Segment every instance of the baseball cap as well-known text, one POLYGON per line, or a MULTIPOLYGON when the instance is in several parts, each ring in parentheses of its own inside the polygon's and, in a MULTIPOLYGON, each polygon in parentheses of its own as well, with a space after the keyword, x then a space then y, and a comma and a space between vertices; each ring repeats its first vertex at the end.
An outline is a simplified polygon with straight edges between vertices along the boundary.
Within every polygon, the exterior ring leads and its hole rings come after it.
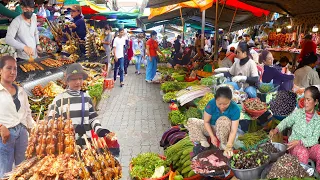
POLYGON ((76 75, 81 74, 83 75, 83 78, 84 80, 88 78, 88 74, 83 70, 82 66, 78 63, 74 63, 74 64, 69 65, 66 71, 66 79, 68 80, 72 75, 76 75))
POLYGON ((224 41, 225 40, 229 38, 226 36, 223 37, 224 41))
POLYGON ((81 12, 81 6, 79 5, 73 5, 69 7, 72 11, 73 10, 81 12))

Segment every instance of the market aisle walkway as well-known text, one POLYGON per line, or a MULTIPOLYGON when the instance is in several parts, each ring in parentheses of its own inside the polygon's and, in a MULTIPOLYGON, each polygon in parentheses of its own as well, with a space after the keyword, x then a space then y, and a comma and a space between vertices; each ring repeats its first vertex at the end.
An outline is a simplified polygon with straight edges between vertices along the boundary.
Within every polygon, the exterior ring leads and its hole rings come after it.
POLYGON ((120 145, 121 151, 119 159, 123 168, 123 179, 130 179, 128 169, 131 158, 143 152, 153 152, 163 154, 163 151, 159 144, 163 132, 169 128, 168 115, 168 104, 162 102, 162 97, 160 94, 160 89, 159 85, 153 84, 147 84, 145 81, 145 74, 137 75, 134 73, 135 69, 132 65, 128 69, 128 75, 125 79, 125 86, 121 88, 119 86, 119 78, 117 81, 114 88, 110 91, 106 91, 103 98, 98 105, 99 113, 102 117, 102 126, 107 128, 117 134, 120 145))

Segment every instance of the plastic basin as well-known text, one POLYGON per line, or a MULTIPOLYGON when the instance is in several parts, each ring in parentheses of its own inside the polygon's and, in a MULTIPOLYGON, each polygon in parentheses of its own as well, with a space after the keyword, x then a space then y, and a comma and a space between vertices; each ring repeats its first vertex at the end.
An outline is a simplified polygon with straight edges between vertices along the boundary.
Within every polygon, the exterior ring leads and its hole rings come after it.
POLYGON ((262 110, 252 110, 248 109, 244 104, 243 106, 244 108, 247 113, 253 117, 258 117, 265 113, 267 110, 267 108, 262 110))
MULTIPOLYGON (((270 161, 270 155, 268 161, 264 164, 258 167, 250 169, 237 169, 230 167, 234 174, 236 178, 237 178, 241 180, 253 180, 260 179, 262 171, 267 167, 270 161)), ((231 160, 230 162, 229 160, 229 166, 230 164, 231 160)))

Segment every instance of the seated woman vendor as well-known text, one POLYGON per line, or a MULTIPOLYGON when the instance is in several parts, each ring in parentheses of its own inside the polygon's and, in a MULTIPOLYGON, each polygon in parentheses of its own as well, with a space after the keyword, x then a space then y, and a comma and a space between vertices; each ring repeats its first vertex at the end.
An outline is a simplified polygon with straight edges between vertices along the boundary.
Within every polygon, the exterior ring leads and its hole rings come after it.
POLYGON ((307 88, 306 87, 304 96, 305 100, 304 102, 305 108, 296 110, 279 124, 276 128, 270 131, 270 135, 271 137, 276 134, 281 132, 287 128, 292 128, 292 133, 289 138, 288 149, 290 153, 298 158, 301 163, 308 164, 308 158, 316 162, 316 169, 320 174, 320 144, 318 144, 318 140, 320 136, 320 118, 316 111, 315 107, 319 104, 320 93, 317 87, 311 86, 307 88))
POLYGON ((250 50, 246 42, 240 42, 237 49, 237 55, 235 59, 235 61, 231 68, 219 68, 213 71, 216 73, 215 77, 232 77, 232 82, 228 83, 230 84, 237 90, 239 90, 242 86, 243 85, 244 90, 248 95, 249 98, 253 98, 257 97, 256 89, 255 84, 259 83, 259 78, 257 66, 255 62, 250 58, 250 50))
POLYGON ((172 66, 178 65, 177 64, 182 66, 187 65, 190 63, 191 55, 191 49, 189 48, 185 48, 183 54, 179 53, 174 55, 174 58, 172 62, 171 63, 172 66))
POLYGON ((262 82, 266 83, 270 83, 273 79, 273 83, 276 85, 280 85, 279 90, 283 90, 290 91, 293 87, 293 82, 294 76, 289 74, 284 74, 277 69, 278 68, 273 67, 273 61, 274 59, 271 53, 267 50, 263 50, 260 55, 259 58, 259 62, 264 64, 263 65, 264 70, 262 78, 262 82))
POLYGON ((232 101, 232 90, 228 87, 221 87, 216 91, 215 98, 210 101, 207 105, 205 109, 204 116, 204 120, 193 118, 188 119, 187 123, 187 127, 191 141, 195 142, 199 142, 203 147, 209 147, 210 145, 207 140, 207 136, 209 136, 213 145, 218 147, 219 145, 218 141, 220 141, 220 148, 224 150, 224 155, 228 157, 232 156, 233 152, 232 148, 236 135, 239 123, 240 114, 240 110, 236 103, 232 101))

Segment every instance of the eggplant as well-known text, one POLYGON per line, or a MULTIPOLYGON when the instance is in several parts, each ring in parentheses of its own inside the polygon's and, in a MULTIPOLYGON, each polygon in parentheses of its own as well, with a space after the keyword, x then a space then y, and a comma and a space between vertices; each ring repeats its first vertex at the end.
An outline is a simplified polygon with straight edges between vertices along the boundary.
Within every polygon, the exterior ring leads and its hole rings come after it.
POLYGON ((167 141, 168 142, 170 142, 173 137, 177 135, 181 134, 185 135, 187 133, 180 131, 179 132, 175 132, 168 136, 167 141))
POLYGON ((187 133, 184 132, 177 134, 174 136, 172 138, 169 142, 170 145, 172 145, 176 143, 182 139, 185 138, 186 134, 187 133))
POLYGON ((173 127, 169 129, 168 129, 163 135, 160 142, 160 146, 163 147, 168 143, 168 139, 167 141, 169 135, 174 134, 172 133, 179 132, 180 130, 180 128, 178 127, 173 127))

